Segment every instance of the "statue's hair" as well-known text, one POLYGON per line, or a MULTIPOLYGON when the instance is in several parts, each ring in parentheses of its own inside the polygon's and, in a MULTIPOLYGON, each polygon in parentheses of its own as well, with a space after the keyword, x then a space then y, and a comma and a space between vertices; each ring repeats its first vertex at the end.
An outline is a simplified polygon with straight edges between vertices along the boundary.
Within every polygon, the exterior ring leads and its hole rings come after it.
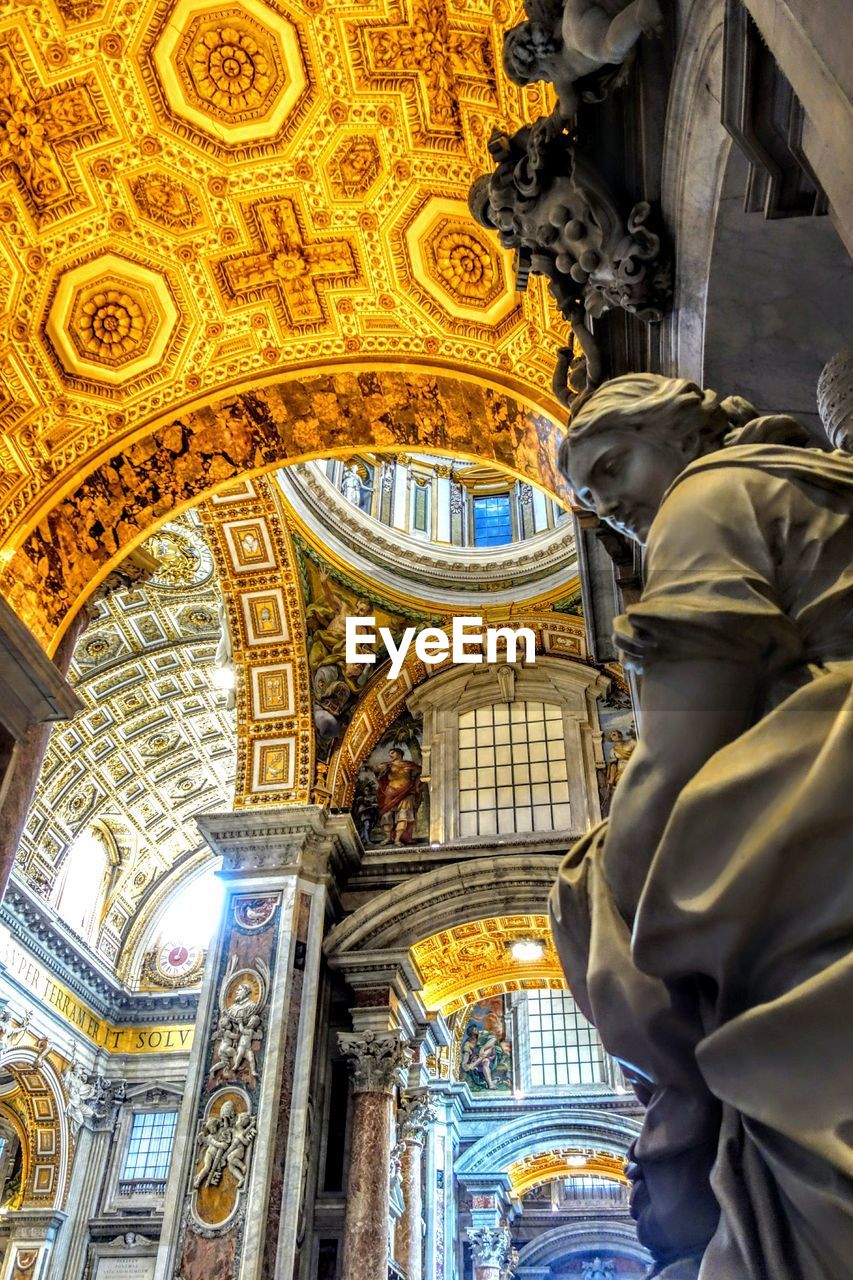
POLYGON ((747 443, 770 443, 802 446, 809 441, 808 433, 795 419, 786 415, 761 415, 750 402, 738 396, 723 398, 691 381, 649 373, 622 375, 606 382, 588 397, 570 421, 568 433, 561 447, 558 461, 561 472, 568 477, 568 451, 572 443, 602 430, 631 431, 655 430, 665 438, 675 439, 697 432, 701 452, 747 443))

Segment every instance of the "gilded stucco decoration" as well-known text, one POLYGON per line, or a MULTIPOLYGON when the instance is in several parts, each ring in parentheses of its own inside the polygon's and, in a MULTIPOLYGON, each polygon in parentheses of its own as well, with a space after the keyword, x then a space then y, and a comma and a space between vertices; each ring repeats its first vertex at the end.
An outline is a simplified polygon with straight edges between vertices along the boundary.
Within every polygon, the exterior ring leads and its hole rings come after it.
POLYGON ((398 253, 400 274, 408 277, 412 295, 423 302, 429 315, 431 300, 452 317, 468 322, 461 331, 471 331, 472 324, 482 330, 496 325, 501 333, 517 322, 521 303, 516 292, 511 260, 491 244, 486 233, 472 221, 463 202, 442 197, 432 197, 413 205, 407 213, 398 253))
POLYGON ((217 275, 225 300, 241 304, 270 298, 284 330, 328 324, 328 308, 323 301, 325 286, 353 284, 360 276, 357 247, 354 241, 322 236, 310 243, 304 230, 306 219, 298 213, 295 199, 261 201, 247 207, 243 216, 252 229, 252 243, 257 245, 257 251, 229 256, 217 264, 217 275))
POLYGON ((514 1195, 521 1196, 543 1183, 570 1178, 587 1177, 608 1178, 619 1184, 626 1183, 625 1160, 604 1150, 572 1148, 556 1148, 556 1149, 528 1155, 512 1163, 507 1170, 514 1195))
MULTIPOLYGON (((525 412, 561 416, 550 391, 551 352, 567 332, 538 281, 519 299, 506 287, 508 259, 464 210, 469 183, 488 165, 487 141, 494 127, 511 131, 549 106, 542 86, 520 89, 507 81, 499 64, 503 27, 511 15, 487 0, 368 0, 355 11, 347 1, 147 0, 100 5, 91 0, 33 0, 0 35, 0 565, 9 571, 1 588, 47 648, 53 646, 60 618, 119 547, 150 532, 152 523, 230 479, 298 452, 336 446, 330 410, 358 433, 362 409, 336 386, 321 392, 303 370, 323 365, 344 382, 385 363, 416 368, 414 399, 423 398, 418 378, 441 380, 458 370, 474 400, 464 418, 474 418, 485 386, 521 399, 525 412), (306 407, 296 441, 280 421, 266 451, 264 426, 232 424, 230 406, 269 380, 294 383, 306 407), (61 311, 54 301, 69 278, 81 284, 73 332, 71 296, 61 311), (101 552, 88 545, 94 506, 106 534, 101 552), (113 254, 122 268, 80 276, 113 254), (415 239, 406 232, 426 207, 429 223, 415 239), (454 206, 443 226, 436 199, 454 206), (198 461, 188 466, 190 438, 198 461)), ((490 440, 470 440, 470 452, 528 469, 507 408, 503 426, 491 415, 490 440)), ((411 419, 408 435, 434 437, 444 415, 434 390, 411 419)), ((394 433, 392 402, 373 414, 375 444, 394 433)), ((453 412, 445 421, 452 448, 463 440, 453 412)))
POLYGON ((203 516, 217 563, 228 615, 231 655, 237 678, 237 762, 233 807, 308 803, 311 794, 314 748, 304 614, 292 541, 282 516, 274 484, 264 476, 228 488, 204 505, 203 516))
POLYGON ((86 708, 73 722, 53 730, 14 870, 39 895, 50 900, 65 857, 77 837, 97 823, 109 831, 118 857, 95 937, 86 940, 123 977, 139 970, 137 951, 177 872, 193 870, 211 858, 194 822, 195 814, 231 807, 235 750, 234 716, 213 681, 215 653, 220 639, 220 597, 211 553, 199 518, 192 514, 164 525, 145 547, 160 560, 150 582, 113 592, 93 604, 93 619, 76 646, 69 676, 86 708))
POLYGON ((222 148, 244 148, 268 141, 283 141, 283 135, 297 125, 305 111, 308 86, 305 58, 297 29, 282 8, 251 0, 211 7, 209 0, 180 0, 176 6, 159 4, 153 18, 153 25, 144 42, 146 82, 155 102, 162 102, 172 116, 189 126, 188 137, 196 130, 222 148))
POLYGON ((336 200, 359 200, 367 196, 382 171, 382 158, 377 142, 369 135, 356 133, 345 136, 334 148, 324 166, 330 193, 336 200))
POLYGON ((488 918, 444 930, 416 944, 410 949, 424 983, 421 995, 426 1007, 447 1016, 468 1005, 491 995, 537 988, 564 988, 566 984, 551 935, 548 919, 545 915, 520 915, 488 918), (542 956, 535 961, 521 961, 514 958, 509 948, 513 941, 532 938, 542 940, 545 944, 542 956))
POLYGON ((23 22, 17 29, 5 31, 0 38, 0 173, 13 179, 30 217, 39 225, 58 220, 86 201, 78 152, 116 134, 109 124, 106 103, 96 75, 90 72, 48 83, 37 68, 38 56, 32 48, 32 33, 23 22))
POLYGON ((205 219, 202 195, 197 185, 189 183, 161 167, 156 166, 147 171, 137 173, 127 179, 127 186, 134 206, 140 216, 157 226, 166 228, 175 234, 191 232, 199 227, 205 219))
POLYGON ((108 252, 64 273, 59 280, 45 326, 46 334, 65 371, 71 375, 117 385, 157 367, 165 356, 179 319, 178 309, 166 278, 150 269, 108 252))

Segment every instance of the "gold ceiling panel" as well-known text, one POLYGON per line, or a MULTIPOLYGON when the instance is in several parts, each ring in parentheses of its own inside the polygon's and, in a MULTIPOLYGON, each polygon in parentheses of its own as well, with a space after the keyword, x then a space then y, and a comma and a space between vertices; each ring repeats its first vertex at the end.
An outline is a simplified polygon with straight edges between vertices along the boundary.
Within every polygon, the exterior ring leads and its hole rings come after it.
MULTIPOLYGON (((121 473, 138 440, 189 407, 318 365, 341 371, 392 362, 445 374, 453 369, 519 395, 536 411, 562 416, 549 391, 553 348, 566 334, 539 280, 517 297, 510 260, 469 217, 464 200, 473 177, 491 166, 486 144, 494 126, 511 131, 547 107, 541 85, 519 90, 502 75, 500 49, 509 10, 491 0, 365 0, 356 11, 349 0, 113 0, 36 0, 23 9, 12 0, 0 0, 0 555, 7 564, 27 534, 51 512, 76 503, 72 490, 98 466, 121 473)), ((167 461, 159 485, 165 501, 175 491, 167 461)))
POLYGON ((422 996, 426 1009, 440 1012, 445 1016, 490 994, 543 987, 564 988, 566 983, 553 942, 547 917, 542 914, 497 917, 476 921, 437 933, 411 947, 412 955, 424 980, 422 996), (508 946, 516 939, 541 939, 546 945, 540 960, 522 962, 513 958, 508 946))
POLYGON ((507 1172, 512 1184, 513 1193, 517 1196, 523 1195, 542 1183, 570 1177, 600 1176, 622 1183, 627 1182, 624 1159, 607 1152, 574 1148, 561 1148, 526 1156, 510 1165, 507 1172))

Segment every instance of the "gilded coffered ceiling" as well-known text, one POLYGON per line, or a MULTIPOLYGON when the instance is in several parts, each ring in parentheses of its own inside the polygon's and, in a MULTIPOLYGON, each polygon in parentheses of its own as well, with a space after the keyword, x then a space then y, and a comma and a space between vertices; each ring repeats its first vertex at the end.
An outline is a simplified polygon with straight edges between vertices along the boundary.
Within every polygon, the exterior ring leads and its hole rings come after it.
POLYGON ((427 1008, 438 1011, 446 1016, 489 995, 536 988, 564 988, 566 983, 554 945, 547 916, 520 915, 488 918, 444 930, 416 944, 411 950, 424 983, 422 997, 427 1008), (510 950, 511 943, 530 939, 540 940, 544 945, 541 956, 533 960, 517 960, 510 950))
MULTIPOLYGON (((226 391, 320 365, 374 367, 384 361, 472 375, 541 411, 558 413, 549 390, 554 345, 566 336, 538 283, 516 295, 511 261, 469 215, 464 197, 472 178, 489 166, 486 144, 494 125, 511 130, 541 111, 540 87, 521 90, 507 82, 500 67, 501 32, 514 15, 504 0, 232 0, 35 0, 0 0, 0 563, 7 563, 48 511, 75 505, 75 487, 109 457, 131 457, 133 439, 226 391)), ((168 512, 169 476, 162 477, 163 501, 150 503, 149 523, 168 512)))
POLYGON ((194 822, 195 815, 231 806, 236 755, 235 717, 213 679, 215 654, 221 633, 220 596, 211 553, 199 517, 190 515, 164 525, 145 547, 161 562, 152 581, 113 592, 92 605, 93 619, 76 646, 69 676, 85 706, 72 723, 54 729, 14 868, 38 895, 51 900, 63 860, 76 838, 93 827, 108 832, 118 854, 96 936, 86 941, 123 976, 134 960, 127 947, 141 940, 145 924, 162 905, 166 877, 175 870, 180 876, 211 858, 194 822))

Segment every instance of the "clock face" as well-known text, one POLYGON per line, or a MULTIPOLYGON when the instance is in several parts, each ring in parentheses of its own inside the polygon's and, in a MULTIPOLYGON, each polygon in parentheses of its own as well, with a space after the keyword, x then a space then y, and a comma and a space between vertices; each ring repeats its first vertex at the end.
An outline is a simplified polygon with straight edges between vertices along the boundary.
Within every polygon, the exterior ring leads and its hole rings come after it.
POLYGON ((173 979, 183 977, 197 967, 202 957, 202 948, 195 946, 188 947, 179 943, 168 943, 161 947, 157 955, 157 967, 163 976, 173 979))

